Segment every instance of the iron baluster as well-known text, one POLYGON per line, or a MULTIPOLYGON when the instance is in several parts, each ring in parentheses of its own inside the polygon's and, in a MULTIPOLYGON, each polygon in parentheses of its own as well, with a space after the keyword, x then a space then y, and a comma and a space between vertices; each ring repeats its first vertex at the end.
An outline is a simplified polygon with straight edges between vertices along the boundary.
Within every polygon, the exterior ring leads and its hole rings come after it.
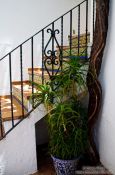
POLYGON ((42 84, 44 84, 44 30, 42 30, 42 84))
POLYGON ((23 73, 22 60, 22 45, 20 45, 20 66, 21 80, 21 96, 22 110, 22 115, 24 118, 24 105, 23 92, 23 73))
POLYGON ((93 35, 94 37, 94 33, 95 23, 95 0, 93 0, 93 35))
POLYGON ((1 103, 1 96, 0 99, 0 129, 1 135, 0 136, 3 137, 3 129, 2 116, 1 103))
POLYGON ((78 55, 79 57, 80 49, 80 4, 78 7, 78 55))
POLYGON ((54 74, 54 70, 55 58, 54 45, 54 39, 55 35, 54 30, 54 23, 52 23, 52 51, 51 55, 52 63, 52 78, 54 74))
POLYGON ((70 57, 72 54, 72 9, 70 12, 70 57))
POLYGON ((86 60, 87 58, 87 49, 88 37, 88 0, 86 0, 86 60))
POLYGON ((12 123, 12 127, 14 127, 14 120, 13 107, 13 98, 12 85, 12 71, 11 58, 11 53, 9 53, 9 68, 10 82, 10 93, 11 107, 11 113, 12 123))
POLYGON ((61 71, 63 67, 62 68, 63 64, 62 65, 63 61, 63 15, 61 18, 61 50, 60 57, 61 59, 60 61, 61 71))
MULTIPOLYGON (((34 94, 34 84, 33 86, 34 78, 34 69, 33 71, 34 67, 33 52, 33 36, 31 39, 31 69, 32 67, 31 71, 32 83, 31 82, 32 90, 32 94, 34 94)), ((32 97, 32 107, 34 107, 34 102, 32 97)))
POLYGON ((31 71, 32 75, 32 95, 34 92, 34 88, 33 84, 34 78, 34 67, 33 54, 33 36, 31 39, 31 60, 32 72, 31 71))

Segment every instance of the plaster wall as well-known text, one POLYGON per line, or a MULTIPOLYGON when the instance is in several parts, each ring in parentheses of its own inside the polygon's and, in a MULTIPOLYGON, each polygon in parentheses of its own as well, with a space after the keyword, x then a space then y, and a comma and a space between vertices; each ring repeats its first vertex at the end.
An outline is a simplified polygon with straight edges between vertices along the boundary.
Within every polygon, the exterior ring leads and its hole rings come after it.
POLYGON ((115 75, 114 77, 115 71, 115 1, 113 0, 111 0, 110 3, 109 25, 106 47, 104 53, 103 60, 100 77, 100 81, 102 85, 103 93, 102 108, 101 110, 99 119, 96 126, 95 133, 96 138, 97 142, 97 146, 99 151, 100 157, 100 159, 104 166, 109 169, 112 173, 113 174, 115 174, 115 75))
MULTIPOLYGON (((0 142, 0 175, 28 175, 37 171, 36 149, 36 145, 35 128, 35 124, 43 117, 45 113, 43 109, 43 107, 41 104, 35 111, 31 113, 29 117, 25 119, 13 130, 1 141, 0 142)), ((7 122, 7 130, 9 126, 10 128, 11 126, 11 122, 7 122)), ((38 131, 40 131, 42 136, 42 129, 38 131)))
MULTIPOLYGON (((47 0, 49 1, 43 0, 21 0, 17 1, 13 0, 0 0, 0 27, 1 25, 0 32, 0 58, 13 49, 25 40, 40 30, 45 26, 50 23, 58 17, 66 12, 76 5, 83 1, 84 0, 47 0)), ((10 72, 9 65, 9 59, 7 56, 5 59, 0 62, 0 69, 1 73, 0 78, 0 94, 5 95, 10 93, 9 70, 10 72)), ((23 51, 22 49, 23 55, 23 79, 26 80, 28 79, 28 75, 27 70, 31 65, 31 41, 27 42, 29 43, 23 45, 23 51)), ((12 58, 12 81, 20 81, 20 48, 11 54, 12 58)), ((34 38, 34 67, 42 66, 41 65, 41 55, 42 55, 41 51, 40 51, 42 47, 41 44, 42 44, 41 39, 41 34, 34 38)), ((65 16, 64 23, 65 23, 64 28, 64 45, 68 45, 68 36, 70 28, 69 25, 69 20, 70 18, 68 14, 66 19, 66 17, 65 16)), ((81 21, 80 25, 81 29, 81 33, 85 33, 85 26, 86 16, 85 6, 84 4, 81 8, 81 21)), ((75 29, 76 34, 77 32, 77 15, 78 11, 74 11, 73 14, 73 19, 75 19, 73 25, 73 29, 75 29)), ((45 34, 45 45, 49 39, 49 35, 45 34)), ((60 30, 60 21, 56 23, 55 24, 55 28, 59 28, 60 30)), ((89 0, 89 16, 90 14, 91 1, 89 0)), ((91 30, 90 21, 88 21, 88 26, 89 30, 91 30)), ((58 41, 61 41, 59 36, 58 38, 58 41)))

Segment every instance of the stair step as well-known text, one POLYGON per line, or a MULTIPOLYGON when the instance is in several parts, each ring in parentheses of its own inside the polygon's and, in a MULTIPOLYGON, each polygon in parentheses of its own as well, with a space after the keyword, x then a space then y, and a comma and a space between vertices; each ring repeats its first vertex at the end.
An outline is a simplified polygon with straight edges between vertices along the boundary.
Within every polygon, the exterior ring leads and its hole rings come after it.
MULTIPOLYGON (((86 33, 84 33, 80 35, 79 38, 79 56, 80 54, 85 56, 86 44, 86 33)), ((77 56, 78 54, 78 35, 72 35, 72 42, 71 51, 71 55, 77 56)), ((70 56, 70 45, 68 46, 63 46, 63 57, 67 57, 70 56)), ((90 43, 90 33, 88 33, 87 36, 87 43, 90 43)), ((59 57, 60 52, 59 48, 57 46, 57 54, 59 57)), ((70 36, 68 36, 68 39, 70 43, 70 36)))
POLYGON ((92 175, 97 175, 95 174, 102 175, 112 175, 110 172, 101 165, 99 166, 83 166, 82 170, 76 171, 76 175, 78 174, 81 175, 79 174, 92 175))
MULTIPOLYGON (((3 123, 4 121, 8 121, 12 120, 11 107, 11 100, 9 95, 5 96, 1 96, 0 99, 1 97, 1 111, 3 123)), ((13 99, 13 108, 14 120, 22 118, 22 107, 20 103, 14 98, 13 99)), ((25 109, 24 111, 25 115, 27 112, 25 109)))
MULTIPOLYGON (((30 81, 24 81, 23 84, 23 96, 24 106, 27 111, 29 108, 29 99, 32 93, 32 87, 29 82, 30 81)), ((19 101, 20 105, 22 100, 21 85, 21 82, 16 83, 18 82, 16 82, 11 83, 13 84, 12 89, 13 87, 13 96, 19 101)), ((34 87, 34 92, 36 92, 36 90, 34 87)))
MULTIPOLYGON (((42 84, 42 68, 41 68, 37 67, 39 68, 34 68, 33 71, 33 82, 40 84, 42 84)), ((29 81, 32 81, 32 68, 29 68, 28 71, 29 77, 29 81)), ((44 80, 47 81, 49 80, 49 76, 47 72, 48 71, 44 71, 44 80)))
MULTIPOLYGON (((34 68, 33 69, 33 73, 39 75, 43 74, 42 73, 42 68, 38 67, 34 68)), ((28 68, 28 74, 32 74, 32 68, 28 68)), ((47 75, 48 74, 46 69, 44 67, 44 74, 47 75)), ((53 71, 56 72, 57 68, 58 67, 54 67, 53 71)), ((52 72, 52 68, 51 70, 49 65, 48 70, 50 72, 52 72)))
MULTIPOLYGON (((33 68, 33 82, 40 84, 42 84, 42 68, 38 68, 40 67, 36 68, 33 68)), ((49 71, 50 75, 52 75, 52 65, 47 65, 48 71, 48 72, 46 71, 45 69, 43 73, 44 75, 44 80, 45 82, 49 81, 49 77, 50 78, 48 73, 49 71)), ((29 80, 30 81, 32 81, 32 68, 28 68, 29 80)), ((54 75, 55 73, 59 67, 59 65, 55 65, 54 68, 53 73, 54 71, 54 75)))
MULTIPOLYGON (((63 46, 63 57, 69 57, 70 55, 70 46, 63 46)), ((78 56, 78 46, 72 46, 71 49, 71 55, 78 56)), ((84 55, 85 56, 86 47, 86 43, 84 46, 80 46, 79 49, 79 55, 84 55)), ((57 54, 59 57, 60 52, 59 48, 57 48, 57 54)), ((60 47, 61 47, 61 46, 60 45, 60 47)))
MULTIPOLYGON (((84 34, 80 34, 79 39, 79 44, 82 48, 82 46, 86 46, 86 33, 82 33, 84 34)), ((78 35, 72 35, 72 46, 78 46, 78 35)), ((90 33, 87 33, 87 43, 91 42, 90 41, 90 33)), ((70 41, 70 36, 68 36, 68 40, 70 41)))
MULTIPOLYGON (((23 81, 23 88, 24 98, 25 96, 28 100, 29 98, 30 97, 32 92, 32 88, 30 82, 28 81, 23 81)), ((18 84, 17 82, 13 82, 12 85, 13 85, 12 88, 13 86, 13 90, 15 90, 19 92, 21 92, 21 81, 18 81, 18 84)), ((14 95, 15 97, 15 94, 13 94, 14 95)), ((12 92, 14 93, 14 91, 12 92)), ((20 100, 21 102, 21 99, 20 100)))

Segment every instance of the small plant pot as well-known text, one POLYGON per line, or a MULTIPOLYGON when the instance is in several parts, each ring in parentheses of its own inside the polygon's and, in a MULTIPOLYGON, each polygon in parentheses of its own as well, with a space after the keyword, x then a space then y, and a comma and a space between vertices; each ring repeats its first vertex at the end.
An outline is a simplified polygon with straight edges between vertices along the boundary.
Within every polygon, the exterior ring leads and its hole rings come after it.
POLYGON ((59 159, 53 156, 50 157, 52 157, 55 169, 57 175, 75 175, 75 171, 77 170, 78 161, 78 157, 77 159, 69 160, 65 160, 59 159))

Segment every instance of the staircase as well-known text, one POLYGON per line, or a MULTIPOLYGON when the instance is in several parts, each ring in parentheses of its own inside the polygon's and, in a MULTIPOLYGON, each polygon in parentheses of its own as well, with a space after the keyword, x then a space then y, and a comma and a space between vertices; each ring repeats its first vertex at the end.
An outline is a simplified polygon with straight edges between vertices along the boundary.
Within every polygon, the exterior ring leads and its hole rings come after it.
MULTIPOLYGON (((15 48, 10 52, 0 59, 0 63, 5 64, 7 63, 6 69, 8 69, 9 74, 8 72, 7 92, 3 90, 0 95, 0 138, 1 140, 19 124, 27 117, 30 115, 34 108, 31 104, 30 99, 31 95, 36 92, 36 88, 32 82, 40 84, 47 82, 60 72, 63 68, 63 61, 66 60, 79 57, 82 59, 89 59, 90 56, 91 46, 92 45, 91 36, 93 36, 93 32, 90 31, 89 25, 92 26, 92 31, 94 31, 94 7, 93 8, 93 20, 90 22, 90 11, 89 7, 88 0, 85 0, 63 15, 58 18, 38 32, 32 36, 15 48), (81 26, 82 21, 81 20, 82 7, 84 10, 84 22, 81 26), (11 127, 6 130, 5 125, 6 121, 11 123, 11 127), (36 44, 39 44, 39 54, 36 48, 36 44), (78 22, 74 25, 75 20, 78 22), (68 17, 68 21, 64 19, 68 17), (27 66, 24 64, 28 62, 27 66), (15 64, 13 63, 15 59, 15 64)), ((0 74, 3 75, 3 73, 0 74)))
MULTIPOLYGON (((88 59, 90 55, 91 46, 90 39, 91 34, 88 25, 89 17, 88 0, 84 0, 84 1, 48 25, 14 49, 2 58, 0 60, 3 64, 4 60, 8 62, 9 77, 8 81, 8 92, 4 94, 1 93, 0 98, 0 139, 4 138, 12 129, 14 129, 16 122, 16 125, 30 114, 34 110, 30 102, 30 98, 32 94, 36 92, 36 89, 32 82, 35 82, 39 84, 46 82, 61 71, 63 67, 63 61, 78 56, 82 59, 88 59), (36 43, 36 38, 38 39, 41 49, 39 55, 39 59, 40 65, 35 64, 37 55, 35 49, 36 43), (85 21, 84 27, 83 24, 81 30, 81 10, 83 5, 84 6, 85 11, 84 15, 85 21), (12 123, 12 127, 6 133, 4 126, 4 122, 8 121, 12 123), (25 67, 24 63, 27 56, 31 59, 28 60, 30 67, 25 67), (14 69, 17 69, 19 73, 15 78, 14 69), (68 14, 69 22, 63 22, 68 14), (77 26, 74 26, 74 20, 77 19, 77 26), (14 59, 16 59, 17 67, 13 64, 14 59), (69 31, 67 28, 65 31, 65 25, 69 26, 69 31), (68 36, 68 38, 64 44, 64 38, 68 36), (75 16, 74 12, 76 14, 76 18, 75 16), (58 21, 58 26, 56 25, 58 21)), ((94 21, 92 21, 92 26, 94 25, 94 21)))
MULTIPOLYGON (((53 70, 51 69, 52 65, 48 65, 47 63, 47 68, 35 67, 27 68, 28 74, 28 80, 16 81, 9 82, 11 83, 11 90, 10 94, 1 96, 0 97, 1 107, 0 105, 1 114, 0 118, 1 122, 1 140, 5 135, 6 137, 7 133, 3 133, 4 127, 4 122, 8 121, 12 121, 12 128, 13 130, 14 121, 17 120, 21 119, 21 120, 28 116, 31 107, 30 98, 33 92, 35 93, 36 92, 36 88, 34 87, 33 86, 31 82, 36 82, 34 83, 42 84, 43 81, 46 82, 51 78, 53 74, 56 74, 60 72, 59 65, 54 65, 53 70)), ((79 56, 80 54, 81 59, 87 59, 87 57, 85 54, 86 51, 86 47, 84 41, 86 34, 81 34, 80 37, 79 56)), ((77 40, 78 42, 77 36, 73 35, 71 39, 72 40, 71 55, 72 56, 77 56, 78 54, 78 47, 77 40), (75 45, 76 42, 76 47, 75 45)), ((70 51, 70 47, 69 45, 67 46, 63 46, 63 60, 68 59, 70 51)), ((57 54, 56 59, 59 60, 59 56, 60 52, 59 48, 57 48, 57 54)), ((89 40, 89 36, 91 35, 88 35, 88 42, 89 40)))

